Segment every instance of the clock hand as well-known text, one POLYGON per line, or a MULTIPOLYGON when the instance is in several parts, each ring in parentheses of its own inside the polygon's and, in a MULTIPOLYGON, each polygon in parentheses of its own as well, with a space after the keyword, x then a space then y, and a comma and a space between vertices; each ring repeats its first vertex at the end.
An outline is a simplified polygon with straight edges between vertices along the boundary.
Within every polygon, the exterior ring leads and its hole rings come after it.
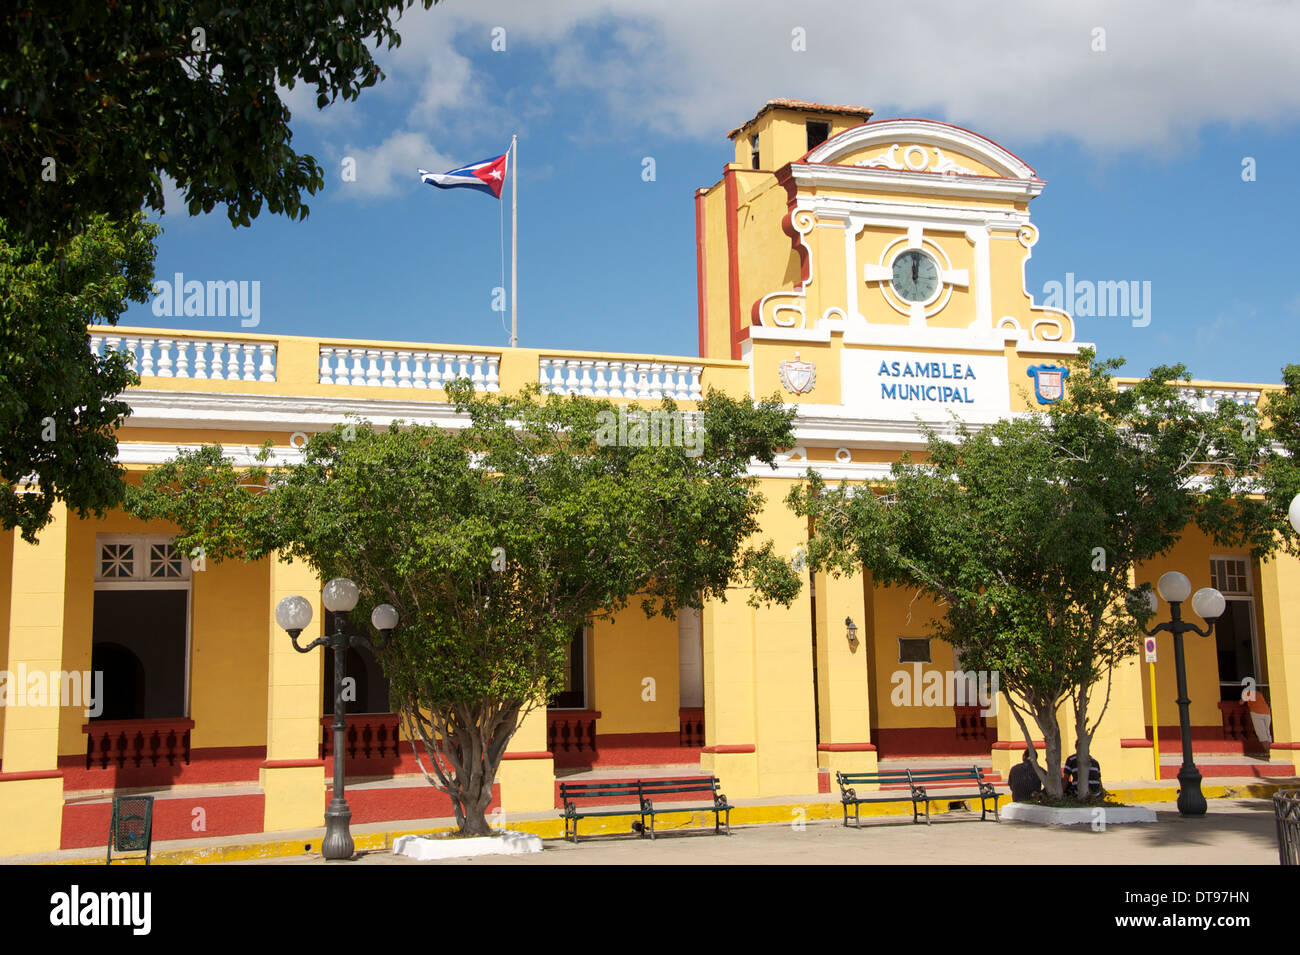
POLYGON ((912 260, 912 278, 914 284, 918 281, 919 255, 913 255, 912 260))

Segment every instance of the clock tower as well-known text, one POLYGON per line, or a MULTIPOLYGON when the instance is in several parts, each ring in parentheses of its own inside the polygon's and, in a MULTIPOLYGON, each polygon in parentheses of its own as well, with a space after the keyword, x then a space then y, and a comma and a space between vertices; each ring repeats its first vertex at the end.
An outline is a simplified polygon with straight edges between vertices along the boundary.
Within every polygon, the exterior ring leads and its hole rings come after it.
POLYGON ((700 355, 748 360, 753 364, 755 393, 766 396, 781 387, 781 369, 795 359, 815 369, 816 388, 782 394, 789 401, 832 406, 870 417, 946 420, 953 411, 968 420, 988 420, 1046 402, 1030 367, 1054 367, 1081 347, 1068 313, 1036 304, 1025 287, 1025 267, 1038 236, 1027 206, 1045 187, 1032 167, 1004 147, 962 127, 924 119, 875 119, 866 108, 773 99, 750 121, 729 133, 737 152, 718 183, 696 194, 700 355))

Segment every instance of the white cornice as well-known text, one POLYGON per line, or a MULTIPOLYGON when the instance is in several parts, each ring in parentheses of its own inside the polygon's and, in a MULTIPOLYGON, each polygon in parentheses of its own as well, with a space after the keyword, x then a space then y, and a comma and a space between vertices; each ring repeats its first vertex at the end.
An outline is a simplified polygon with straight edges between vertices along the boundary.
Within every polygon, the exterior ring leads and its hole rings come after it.
POLYGON ((130 389, 121 396, 132 407, 126 427, 199 428, 237 430, 254 428, 262 430, 316 431, 329 429, 353 416, 378 424, 387 424, 395 420, 447 428, 463 428, 469 417, 457 414, 448 402, 401 399, 397 400, 344 396, 297 396, 289 395, 170 391, 130 389))
POLYGON ((905 172, 873 168, 791 163, 791 175, 798 187, 865 189, 904 193, 926 193, 963 198, 976 198, 1018 201, 1031 199, 1042 193, 1044 182, 1037 180, 1012 179, 905 172))
MULTIPOLYGON (((202 448, 203 444, 183 444, 152 442, 134 442, 124 441, 117 446, 117 463, 128 466, 153 466, 160 465, 174 458, 181 452, 191 452, 202 448)), ((250 467, 260 463, 264 463, 268 466, 292 465, 302 463, 302 451, 296 448, 272 447, 269 461, 261 462, 256 459, 262 448, 249 445, 222 445, 223 456, 230 459, 237 467, 250 467)))

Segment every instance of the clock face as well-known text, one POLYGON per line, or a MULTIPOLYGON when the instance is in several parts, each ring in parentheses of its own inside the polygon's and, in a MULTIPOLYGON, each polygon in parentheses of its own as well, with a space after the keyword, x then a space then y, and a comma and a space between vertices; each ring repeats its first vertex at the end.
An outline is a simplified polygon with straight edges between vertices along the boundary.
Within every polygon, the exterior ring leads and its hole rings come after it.
POLYGON ((917 249, 910 249, 903 252, 893 260, 891 285, 900 298, 908 302, 926 302, 933 298, 939 287, 940 277, 938 265, 930 255, 917 249))

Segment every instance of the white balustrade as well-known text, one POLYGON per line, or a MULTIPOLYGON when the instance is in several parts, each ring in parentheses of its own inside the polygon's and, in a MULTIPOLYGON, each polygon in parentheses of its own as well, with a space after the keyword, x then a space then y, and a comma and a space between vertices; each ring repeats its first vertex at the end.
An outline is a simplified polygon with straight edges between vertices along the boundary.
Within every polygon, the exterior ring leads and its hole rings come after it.
POLYGON ((500 354, 450 353, 421 350, 394 350, 323 345, 320 349, 319 383, 363 387, 383 386, 421 390, 441 389, 449 382, 461 377, 469 378, 475 391, 499 392, 499 372, 500 354))
MULTIPOLYGON (((1222 401, 1229 401, 1240 405, 1255 407, 1258 403, 1262 393, 1259 389, 1245 388, 1223 388, 1201 387, 1189 385, 1175 385, 1189 404, 1201 411, 1214 412, 1222 401)), ((1122 383, 1117 387, 1122 391, 1130 390, 1134 385, 1128 383, 1122 383)))
POLYGON ((194 380, 235 380, 269 382, 276 381, 277 344, 265 342, 244 342, 193 337, 91 334, 90 339, 91 353, 98 357, 104 357, 111 352, 119 351, 129 355, 129 367, 141 377, 157 377, 194 380), (254 359, 260 352, 260 363, 254 359))
POLYGON ((662 362, 550 357, 540 357, 539 362, 539 383, 544 393, 577 394, 601 397, 644 399, 659 399, 666 396, 678 400, 700 400, 702 396, 701 378, 704 366, 662 362))

